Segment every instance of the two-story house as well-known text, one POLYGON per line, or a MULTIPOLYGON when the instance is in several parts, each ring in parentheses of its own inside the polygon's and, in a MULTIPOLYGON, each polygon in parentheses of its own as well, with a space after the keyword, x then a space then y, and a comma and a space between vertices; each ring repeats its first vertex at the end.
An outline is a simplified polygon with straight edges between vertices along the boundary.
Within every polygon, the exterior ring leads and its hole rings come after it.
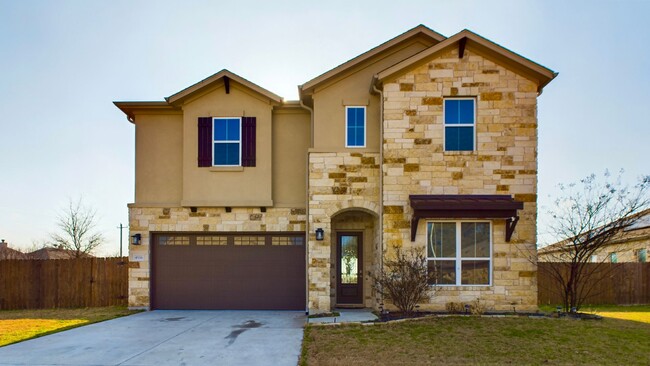
POLYGON ((537 308, 536 266, 527 256, 536 246, 537 140, 537 98, 556 73, 466 29, 448 38, 420 25, 299 86, 299 101, 289 101, 225 69, 159 102, 115 102, 136 127, 135 200, 129 207, 131 235, 129 285, 129 305, 159 309, 302 309, 322 313, 337 306, 378 307, 382 301, 373 289, 373 278, 398 248, 419 248, 427 254, 429 268, 436 269, 438 291, 420 309, 444 309, 446 302, 480 300, 493 310, 537 308))

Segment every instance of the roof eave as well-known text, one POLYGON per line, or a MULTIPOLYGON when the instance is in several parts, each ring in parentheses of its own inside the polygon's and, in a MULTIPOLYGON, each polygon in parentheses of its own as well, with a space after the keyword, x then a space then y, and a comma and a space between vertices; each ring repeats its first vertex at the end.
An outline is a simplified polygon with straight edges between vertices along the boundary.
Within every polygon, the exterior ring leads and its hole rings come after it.
POLYGON ((164 99, 170 104, 174 104, 175 105, 180 103, 187 98, 214 84, 222 81, 224 77, 226 77, 262 95, 267 98, 272 102, 279 104, 282 104, 283 98, 236 74, 226 69, 220 71, 164 99))
POLYGON ((493 53, 504 59, 508 60, 520 68, 526 71, 529 76, 538 82, 538 93, 559 74, 545 67, 477 34, 466 29, 441 42, 406 59, 382 71, 375 75, 375 85, 381 86, 386 79, 390 79, 403 72, 403 70, 414 66, 424 62, 434 55, 456 45, 456 43, 464 39, 469 41, 466 45, 476 48, 480 51, 493 53))
POLYGON ((126 115, 129 122, 134 123, 135 121, 135 111, 140 110, 179 110, 165 101, 114 101, 113 104, 122 111, 126 115))
POLYGON ((432 39, 439 43, 445 40, 446 37, 421 24, 375 47, 326 72, 299 86, 301 99, 304 93, 309 95, 316 86, 349 69, 402 42, 418 34, 423 34, 428 36, 432 39))

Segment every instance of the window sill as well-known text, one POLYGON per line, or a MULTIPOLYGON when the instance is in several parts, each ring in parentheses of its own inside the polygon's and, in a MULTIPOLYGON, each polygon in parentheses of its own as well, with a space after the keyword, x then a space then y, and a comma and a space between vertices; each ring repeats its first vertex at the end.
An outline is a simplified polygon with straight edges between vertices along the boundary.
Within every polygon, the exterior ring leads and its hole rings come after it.
POLYGON ((240 172, 244 170, 244 167, 240 166, 231 166, 233 167, 225 166, 215 166, 209 168, 210 172, 240 172))
POLYGON ((473 155, 477 154, 477 151, 471 150, 473 151, 460 151, 453 150, 449 151, 444 151, 443 153, 447 155, 473 155))

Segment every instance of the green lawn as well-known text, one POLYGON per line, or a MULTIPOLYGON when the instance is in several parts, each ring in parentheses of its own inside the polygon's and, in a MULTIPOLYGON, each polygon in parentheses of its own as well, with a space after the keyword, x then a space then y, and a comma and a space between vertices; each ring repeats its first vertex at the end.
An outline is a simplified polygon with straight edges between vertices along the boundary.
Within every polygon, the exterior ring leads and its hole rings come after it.
POLYGON ((6 345, 49 334, 85 325, 132 314, 138 311, 131 311, 123 307, 100 307, 98 308, 70 309, 17 310, 8 310, 0 311, 0 346, 6 345))
MULTIPOLYGON (((588 305, 582 307, 580 311, 599 315, 607 318, 611 318, 636 321, 650 324, 650 305, 626 305, 622 306, 618 305, 600 305, 594 306, 588 305)), ((555 307, 547 306, 540 306, 540 310, 547 312, 551 312, 555 311, 555 307)))
POLYGON ((350 325, 321 327, 311 326, 306 327, 301 365, 377 365, 448 364, 574 365, 579 364, 610 365, 649 365, 650 324, 616 319, 591 320, 467 317, 434 317, 422 320, 376 325, 350 325))

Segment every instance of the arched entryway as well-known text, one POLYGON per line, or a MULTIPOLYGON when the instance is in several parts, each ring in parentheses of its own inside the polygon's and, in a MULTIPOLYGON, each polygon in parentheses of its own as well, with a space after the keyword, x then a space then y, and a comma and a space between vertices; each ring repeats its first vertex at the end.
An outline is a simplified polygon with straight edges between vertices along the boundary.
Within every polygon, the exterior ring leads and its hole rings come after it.
POLYGON ((373 276, 376 272, 380 261, 378 256, 381 252, 378 246, 379 240, 378 221, 375 213, 369 210, 361 208, 349 208, 337 212, 331 219, 332 236, 331 234, 330 287, 331 304, 335 307, 375 307, 375 292, 373 288, 373 276))

